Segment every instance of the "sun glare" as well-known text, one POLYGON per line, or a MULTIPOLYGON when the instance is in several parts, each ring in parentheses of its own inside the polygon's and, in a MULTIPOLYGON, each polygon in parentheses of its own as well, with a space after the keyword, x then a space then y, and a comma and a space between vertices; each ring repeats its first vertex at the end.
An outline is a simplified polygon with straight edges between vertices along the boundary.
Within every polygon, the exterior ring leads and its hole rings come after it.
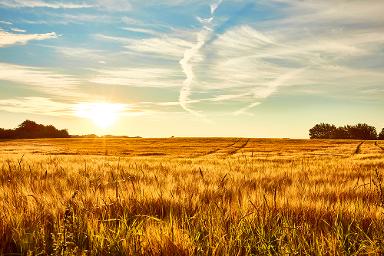
POLYGON ((124 104, 102 103, 79 103, 76 108, 76 115, 83 118, 87 118, 93 121, 94 124, 100 128, 105 129, 112 126, 116 121, 121 114, 124 109, 124 104))

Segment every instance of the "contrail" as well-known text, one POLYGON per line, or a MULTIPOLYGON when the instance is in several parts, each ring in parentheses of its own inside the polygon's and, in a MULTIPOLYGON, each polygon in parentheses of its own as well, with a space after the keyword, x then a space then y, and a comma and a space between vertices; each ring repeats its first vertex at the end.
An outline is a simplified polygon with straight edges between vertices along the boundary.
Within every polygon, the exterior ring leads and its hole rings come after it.
POLYGON ((211 15, 213 16, 217 9, 223 1, 224 0, 219 0, 218 2, 214 3, 213 2, 210 6, 211 10, 211 15))
MULTIPOLYGON (((280 76, 271 82, 267 84, 267 87, 263 90, 265 91, 259 91, 258 89, 254 89, 250 92, 252 93, 254 98, 266 98, 272 94, 283 84, 292 79, 296 77, 307 69, 307 67, 303 67, 305 68, 299 68, 292 71, 286 73, 280 76)), ((244 113, 248 110, 260 104, 260 102, 254 102, 243 108, 233 113, 236 115, 239 115, 244 113)))
POLYGON ((255 102, 251 104, 250 104, 247 106, 242 108, 235 112, 234 111, 234 115, 240 115, 246 113, 246 111, 250 110, 252 108, 261 104, 261 102, 255 102))
POLYGON ((195 55, 199 52, 200 48, 204 45, 206 37, 206 35, 202 33, 204 30, 198 34, 198 40, 196 44, 192 48, 185 51, 184 56, 182 60, 180 60, 180 64, 184 73, 186 76, 186 78, 183 83, 183 86, 180 92, 179 97, 179 102, 182 108, 191 113, 199 116, 198 112, 191 110, 187 105, 189 98, 191 94, 191 85, 193 81, 194 77, 193 67, 192 66, 190 62, 195 55))
POLYGON ((199 22, 203 25, 203 29, 197 34, 197 43, 191 48, 186 50, 183 57, 179 62, 184 73, 186 77, 184 81, 181 89, 179 95, 179 103, 182 108, 187 111, 197 116, 201 116, 201 114, 193 110, 188 107, 189 98, 191 94, 191 86, 194 79, 194 74, 193 67, 191 62, 195 56, 199 53, 200 49, 204 46, 212 31, 210 27, 214 19, 214 15, 218 7, 219 7, 223 0, 218 0, 220 1, 215 2, 210 5, 211 17, 204 19, 198 17, 199 22))

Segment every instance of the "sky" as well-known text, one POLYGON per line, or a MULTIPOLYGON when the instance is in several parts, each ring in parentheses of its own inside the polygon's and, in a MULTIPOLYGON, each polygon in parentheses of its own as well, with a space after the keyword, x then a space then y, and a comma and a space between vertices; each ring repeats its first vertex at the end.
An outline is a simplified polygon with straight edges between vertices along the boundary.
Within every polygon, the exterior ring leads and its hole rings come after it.
POLYGON ((384 0, 324 0, 320 1, 300 0, 148 0, 67 0, 0 0, 0 128, 14 128, 27 118, 43 124, 52 124, 61 129, 67 128, 71 134, 108 134, 149 137, 196 136, 307 138, 309 129, 317 123, 325 122, 337 125, 365 123, 375 126, 379 132, 384 126, 384 0))

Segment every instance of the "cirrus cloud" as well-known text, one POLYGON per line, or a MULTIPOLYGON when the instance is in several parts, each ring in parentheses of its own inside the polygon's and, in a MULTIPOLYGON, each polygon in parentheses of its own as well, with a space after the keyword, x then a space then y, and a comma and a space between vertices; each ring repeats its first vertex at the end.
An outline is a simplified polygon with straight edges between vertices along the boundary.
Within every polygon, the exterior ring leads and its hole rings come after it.
POLYGON ((70 9, 89 8, 93 6, 89 4, 81 4, 75 3, 61 2, 55 1, 57 2, 52 2, 40 0, 4 0, 0 2, 0 6, 8 8, 42 8, 63 9, 70 9))
MULTIPOLYGON (((27 43, 32 40, 41 40, 54 39, 58 37, 58 36, 55 32, 51 32, 42 34, 20 34, 12 33, 0 30, 0 47, 4 47, 12 45, 23 45, 27 43)), ((20 32, 22 31, 17 31, 20 32)))

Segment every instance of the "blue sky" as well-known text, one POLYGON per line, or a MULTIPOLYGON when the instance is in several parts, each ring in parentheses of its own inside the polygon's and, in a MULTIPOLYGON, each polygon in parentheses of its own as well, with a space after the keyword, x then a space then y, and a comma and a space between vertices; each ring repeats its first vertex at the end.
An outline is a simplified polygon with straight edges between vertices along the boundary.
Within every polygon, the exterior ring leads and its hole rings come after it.
POLYGON ((0 0, 0 127, 12 128, 27 118, 69 129, 71 134, 83 134, 87 133, 137 135, 149 137, 178 136, 230 136, 306 138, 310 127, 319 122, 329 122, 339 125, 366 122, 380 129, 384 127, 384 15, 384 2, 380 0, 339 0, 335 1, 265 0, 245 1, 237 0, 210 1, 190 0, 138 1, 134 0, 62 1, 34 0, 0 0), (112 125, 99 126, 104 119, 112 125))

